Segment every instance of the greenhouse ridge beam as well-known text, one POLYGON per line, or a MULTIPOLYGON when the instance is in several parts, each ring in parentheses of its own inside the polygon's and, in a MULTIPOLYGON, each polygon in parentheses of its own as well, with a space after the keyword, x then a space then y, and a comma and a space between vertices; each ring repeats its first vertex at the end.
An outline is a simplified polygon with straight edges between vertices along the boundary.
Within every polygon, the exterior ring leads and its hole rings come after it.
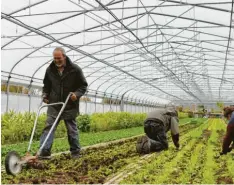
MULTIPOLYGON (((222 75, 222 79, 223 79, 225 74, 227 62, 227 57, 229 48, 231 35, 233 20, 233 12, 234 0, 232 0, 232 6, 231 11, 232 9, 230 17, 230 25, 229 34, 229 38, 226 51, 225 60, 223 71, 222 75)), ((219 89, 219 99, 221 96, 221 90, 223 83, 223 81, 221 81, 219 89)))
POLYGON ((178 97, 171 95, 157 87, 135 76, 123 70, 118 67, 111 64, 105 61, 92 56, 89 54, 79 49, 73 47, 73 46, 65 44, 57 40, 43 32, 36 29, 27 25, 26 25, 20 21, 19 20, 11 19, 3 14, 2 16, 4 16, 7 20, 25 28, 33 32, 37 33, 42 36, 49 39, 50 40, 58 43, 71 49, 84 54, 85 55, 87 55, 89 57, 99 61, 102 63, 106 64, 106 65, 116 69, 117 70, 122 72, 134 78, 159 90, 170 96, 172 96, 178 99, 179 99, 178 97))

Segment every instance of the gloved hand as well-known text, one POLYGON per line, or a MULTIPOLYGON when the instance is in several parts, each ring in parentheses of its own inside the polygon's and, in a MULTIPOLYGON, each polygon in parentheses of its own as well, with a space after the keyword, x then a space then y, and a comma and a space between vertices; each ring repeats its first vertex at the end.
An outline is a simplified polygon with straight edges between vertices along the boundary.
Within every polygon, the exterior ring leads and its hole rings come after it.
POLYGON ((173 142, 177 149, 178 149, 180 145, 179 144, 179 134, 173 135, 172 133, 172 138, 173 142))

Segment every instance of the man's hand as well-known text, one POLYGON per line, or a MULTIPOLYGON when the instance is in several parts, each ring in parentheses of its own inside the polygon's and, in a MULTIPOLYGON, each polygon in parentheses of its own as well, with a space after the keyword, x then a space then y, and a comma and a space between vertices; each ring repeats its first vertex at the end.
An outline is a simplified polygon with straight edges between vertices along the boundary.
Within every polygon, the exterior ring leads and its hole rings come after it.
POLYGON ((76 101, 77 100, 77 96, 73 93, 71 95, 71 99, 72 101, 76 101))
POLYGON ((233 150, 231 149, 233 148, 229 148, 228 151, 224 152, 223 151, 219 153, 221 154, 219 155, 225 155, 233 150))
POLYGON ((43 97, 43 102, 47 104, 49 103, 48 96, 45 94, 43 94, 42 99, 43 97))
POLYGON ((47 104, 49 103, 49 100, 45 98, 43 98, 43 102, 47 104))

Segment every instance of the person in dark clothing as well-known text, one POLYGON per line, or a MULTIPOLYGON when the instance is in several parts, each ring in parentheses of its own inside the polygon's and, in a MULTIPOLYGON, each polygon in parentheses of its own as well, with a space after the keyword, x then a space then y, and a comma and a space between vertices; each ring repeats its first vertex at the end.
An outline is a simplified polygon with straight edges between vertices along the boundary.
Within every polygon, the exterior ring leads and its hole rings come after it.
MULTIPOLYGON (((79 114, 79 99, 85 94, 88 85, 86 80, 80 67, 77 65, 71 62, 70 58, 65 54, 65 50, 59 47, 54 49, 53 55, 54 61, 47 67, 43 82, 43 103, 51 103, 64 102, 71 91, 72 93, 68 102, 56 125, 46 143, 40 154, 39 158, 49 158, 51 154, 51 150, 53 142, 54 133, 60 120, 64 120, 67 130, 68 140, 70 147, 70 151, 73 158, 79 158, 80 151, 80 147, 78 131, 77 127, 76 118, 79 114)), ((52 126, 58 114, 62 107, 62 105, 54 105, 48 107, 47 112, 47 116, 46 125, 41 136, 40 141, 40 146, 41 146, 52 126)))
POLYGON ((224 116, 228 121, 226 132, 226 134, 224 138, 222 146, 222 150, 220 154, 220 155, 224 155, 231 151, 234 147, 234 107, 225 107, 224 110, 224 116), (231 145, 232 142, 232 147, 231 145))
POLYGON ((141 154, 147 154, 153 152, 157 152, 168 149, 168 143, 166 133, 171 129, 171 133, 173 142, 177 149, 179 148, 179 130, 178 121, 179 123, 178 115, 177 111, 173 108, 167 109, 169 108, 165 109, 159 109, 149 113, 147 116, 146 120, 144 122, 144 130, 146 134, 146 136, 144 136, 138 139, 136 147, 137 152, 141 154))

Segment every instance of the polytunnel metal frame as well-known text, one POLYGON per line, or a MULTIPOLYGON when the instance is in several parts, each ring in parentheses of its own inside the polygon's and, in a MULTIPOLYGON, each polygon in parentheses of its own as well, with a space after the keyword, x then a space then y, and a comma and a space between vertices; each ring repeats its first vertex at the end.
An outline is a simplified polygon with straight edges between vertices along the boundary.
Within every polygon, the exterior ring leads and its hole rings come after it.
MULTIPOLYGON (((170 0, 164 0, 157 6, 145 6, 141 0, 137 0, 137 7, 124 7, 124 3, 129 0, 123 0, 117 1, 113 0, 105 5, 99 0, 95 0, 99 7, 97 7, 83 0, 79 0, 79 3, 69 0, 68 1, 78 6, 84 10, 76 11, 58 12, 63 14, 72 12, 77 13, 43 25, 38 28, 32 27, 16 19, 25 15, 13 16, 15 14, 38 5, 50 1, 48 0, 42 0, 35 3, 14 11, 9 14, 2 13, 2 18, 22 27, 29 31, 13 39, 2 46, 2 49, 21 38, 34 32, 36 36, 41 36, 48 39, 48 43, 36 48, 15 63, 9 72, 7 79, 7 103, 6 110, 8 111, 10 81, 15 67, 31 55, 52 44, 57 43, 69 49, 67 52, 74 51, 84 55, 74 61, 76 63, 87 57, 95 60, 91 63, 81 69, 89 68, 98 63, 102 63, 106 66, 90 73, 85 77, 91 77, 97 74, 97 78, 89 83, 88 92, 93 84, 99 80, 103 79, 102 83, 97 87, 95 95, 95 112, 96 110, 96 99, 100 88, 104 85, 111 81, 110 85, 103 89, 104 95, 104 99, 110 87, 115 86, 110 95, 111 99, 114 97, 121 101, 120 110, 124 112, 124 102, 132 101, 143 89, 148 90, 143 93, 150 97, 135 99, 136 104, 138 100, 144 104, 144 100, 148 104, 152 103, 154 107, 160 106, 157 101, 152 99, 155 95, 152 89, 157 90, 171 97, 175 97, 172 101, 176 101, 196 103, 201 103, 205 101, 199 98, 205 94, 196 81, 190 80, 188 85, 193 85, 193 88, 189 87, 185 81, 173 72, 172 68, 169 68, 159 59, 164 57, 173 56, 180 62, 183 69, 182 73, 198 76, 207 80, 207 84, 212 95, 209 79, 215 79, 220 81, 219 92, 219 99, 221 96, 221 91, 224 81, 234 85, 232 81, 225 78, 225 74, 227 65, 227 61, 231 61, 227 56, 234 56, 229 53, 229 48, 234 48, 230 46, 230 42, 234 40, 231 36, 231 31, 233 28, 233 7, 234 1, 228 2, 200 3, 194 4, 185 2, 170 0), (201 74, 188 71, 183 61, 188 60, 194 61, 194 59, 200 60, 202 58, 190 55, 185 55, 189 52, 193 53, 192 49, 200 49, 201 57, 208 56, 216 57, 208 60, 217 63, 215 59, 224 59, 221 57, 207 53, 220 53, 224 51, 217 51, 213 49, 200 46, 201 43, 205 43, 226 48, 225 52, 224 67, 222 74, 222 78, 218 78, 210 76, 204 73, 201 74), (158 78, 148 81, 140 78, 126 70, 122 69, 116 64, 140 57, 136 63, 131 63, 123 67, 126 68, 136 64, 141 64, 144 60, 150 64, 133 70, 143 69, 150 66, 160 71, 163 76, 159 78, 168 78, 172 83, 186 94, 194 99, 183 99, 177 96, 167 92, 159 87, 153 84, 158 78), (84 29, 77 32, 72 32, 68 35, 57 39, 46 33, 40 30, 41 29, 72 18, 80 15, 84 15, 84 29), (195 7, 199 7, 216 11, 230 13, 230 25, 225 25, 220 23, 182 16, 195 9, 195 7), (104 30, 111 33, 110 37, 106 37, 83 44, 85 45, 73 46, 60 41, 82 33, 90 32, 101 32, 101 36, 104 30), (110 38, 118 39, 122 41, 120 44, 110 44, 110 47, 98 50, 93 53, 88 53, 78 48, 88 46, 95 43, 102 48, 103 44, 97 43, 110 38), (229 33, 228 37, 223 36, 196 30, 200 27, 194 27, 198 23, 204 23, 210 25, 203 28, 229 27, 229 33), (165 14, 153 12, 156 8, 165 7, 183 7, 181 6, 191 7, 178 15, 165 14), (102 60, 92 55, 118 47, 125 46, 132 49, 119 53, 107 53, 111 55, 102 60), (147 37, 139 38, 138 34, 134 34, 133 30, 138 32, 138 22, 143 16, 148 16, 148 25, 140 28, 139 29, 147 29, 147 37), (213 42, 221 40, 215 39, 211 41, 201 40, 198 42, 196 38, 201 34, 203 34, 220 38, 228 42, 227 46, 213 42), (191 25, 184 27, 177 27, 169 26, 169 24, 179 19, 194 21, 191 25), (156 15, 173 18, 164 25, 156 23, 152 16, 156 15), (113 21, 109 21, 94 13, 97 11, 105 11, 115 19, 113 21), (87 16, 100 24, 89 28, 85 28, 85 17, 87 16), (160 46, 164 46, 165 43, 170 51, 161 56, 154 54, 160 46), (232 4, 231 10, 208 6, 205 5, 216 5, 218 4, 232 4), (137 14, 126 17, 124 17, 124 10, 137 9, 137 14), (163 33, 162 29, 170 29, 182 30, 175 35, 171 35, 167 33, 163 33), (191 38, 178 36, 186 31, 195 33, 191 38), (98 73, 107 66, 111 67, 112 71, 108 71, 98 77, 98 73), (112 11, 118 9, 122 10, 122 17, 117 17, 112 11), (109 8, 110 5, 122 3, 122 7, 118 8, 109 8), (89 10, 82 7, 81 2, 94 8, 89 10), (138 55, 128 58, 125 57, 130 51, 138 55), (133 18, 137 18, 126 26, 124 21, 133 18), (134 30, 128 27, 137 21, 137 26, 134 30), (114 57, 124 55, 123 60, 116 61, 114 57), (186 50, 178 47, 182 45, 186 45, 191 48, 186 50), (104 23, 88 15, 88 13, 100 18, 104 23), (149 44, 148 39, 156 37, 156 41, 149 44), (118 71, 117 75, 108 77, 109 73, 118 71), (162 42, 157 42, 157 35, 162 36, 162 42), (174 38, 187 39, 179 41, 169 41, 174 38), (127 77, 118 78, 123 73, 131 78, 125 79, 127 77), (138 9, 144 9, 145 13, 139 13, 138 9), (149 18, 153 21, 153 25, 149 25, 149 18), (155 31, 149 34, 149 29, 156 29, 155 31), (110 63, 110 58, 114 58, 114 63, 110 63), (179 56, 187 56, 188 58, 183 59, 179 56), (187 44, 191 41, 197 45, 187 44), (148 50, 150 46, 155 46, 155 48, 148 50), (182 53, 178 53, 175 49, 179 49, 182 53), (124 41, 123 38, 127 39, 131 42, 124 41), (125 83, 131 87, 126 88, 125 83), (124 34, 129 33, 129 38, 124 34), (131 34, 135 39, 130 39, 131 34), (175 3, 168 5, 163 3, 175 3), (114 24, 119 23, 121 27, 114 24), (140 47, 134 44, 141 44, 140 47), (136 91, 132 94, 130 94, 131 91, 136 91), (112 29, 110 25, 116 27, 112 29), (171 36, 169 40, 166 36, 171 36), (108 25, 109 28, 103 28, 108 25), (99 28, 102 30, 93 30, 99 28), (177 44, 176 47, 171 44, 177 44), (147 38, 147 42, 143 42, 147 38), (116 94, 113 93, 119 90, 116 94), (151 10, 146 8, 152 8, 151 10)), ((48 60, 36 69, 31 77, 28 87, 29 89, 29 104, 31 104, 31 97, 30 92, 37 73, 40 69, 53 60, 48 60)), ((24 16, 34 16, 32 14, 24 16)), ((57 15, 57 12, 52 13, 57 15)), ((161 94, 156 94, 157 97, 161 94)))

